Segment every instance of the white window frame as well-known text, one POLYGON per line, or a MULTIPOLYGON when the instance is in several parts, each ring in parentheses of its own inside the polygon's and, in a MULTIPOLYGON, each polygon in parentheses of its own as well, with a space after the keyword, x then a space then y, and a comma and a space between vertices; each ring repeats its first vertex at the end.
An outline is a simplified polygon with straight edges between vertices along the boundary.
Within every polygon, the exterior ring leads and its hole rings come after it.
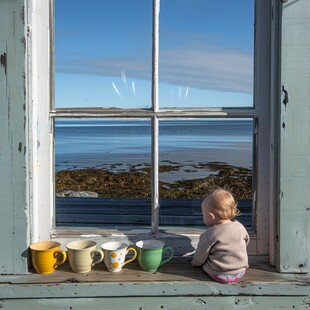
MULTIPOLYGON (((250 254, 273 256, 273 245, 269 241, 274 232, 273 224, 268 219, 274 217, 274 210, 270 197, 274 189, 270 164, 275 158, 270 146, 274 138, 270 133, 270 117, 272 113, 270 101, 270 63, 271 9, 270 0, 255 0, 255 40, 254 105, 253 109, 243 108, 238 109, 230 108, 208 109, 159 109, 158 102, 158 28, 159 0, 153 0, 153 43, 152 106, 151 110, 137 109, 56 109, 52 108, 53 92, 53 0, 28 0, 28 22, 29 26, 28 39, 29 43, 28 54, 28 64, 29 69, 28 84, 30 91, 29 102, 31 121, 31 134, 33 143, 30 152, 31 205, 32 214, 31 219, 31 236, 32 242, 53 238, 60 241, 64 244, 71 238, 77 238, 87 235, 91 235, 100 239, 107 238, 127 238, 122 231, 85 231, 81 230, 71 231, 54 230, 54 186, 53 171, 54 167, 53 158, 53 118, 58 117, 108 117, 151 118, 153 130, 152 139, 152 167, 154 172, 152 176, 152 230, 148 232, 139 230, 132 232, 137 238, 147 235, 156 235, 161 238, 171 238, 168 231, 164 234, 158 231, 158 119, 173 117, 198 117, 202 118, 215 117, 252 117, 257 121, 255 127, 255 140, 257 156, 253 166, 256 188, 253 192, 253 199, 256 205, 253 214, 254 229, 251 233, 250 254)), ((197 242, 201 231, 187 231, 174 228, 172 235, 190 238, 194 246, 197 242)), ((179 244, 182 248, 182 240, 179 244)))

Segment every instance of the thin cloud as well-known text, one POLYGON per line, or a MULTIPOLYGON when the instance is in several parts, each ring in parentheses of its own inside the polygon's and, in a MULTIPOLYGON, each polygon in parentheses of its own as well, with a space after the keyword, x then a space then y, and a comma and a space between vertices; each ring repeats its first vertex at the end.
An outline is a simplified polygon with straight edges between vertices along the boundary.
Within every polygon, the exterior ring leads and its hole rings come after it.
POLYGON ((125 69, 122 69, 121 72, 121 76, 122 80, 125 85, 126 86, 127 86, 127 82, 125 69))
POLYGON ((114 90, 118 97, 122 100, 122 96, 121 96, 120 92, 114 82, 112 80, 112 86, 114 90))
MULTIPOLYGON (((205 45, 200 47, 171 49, 161 50, 159 64, 159 75, 160 81, 179 86, 211 90, 239 92, 246 93, 252 93, 253 89, 253 59, 252 55, 241 52, 219 49, 208 49, 205 45)), ((108 76, 115 77, 119 77, 120 68, 122 68, 121 75, 123 82, 129 77, 132 79, 151 79, 151 66, 150 59, 139 59, 131 58, 109 57, 111 58, 93 59, 78 59, 72 60, 61 67, 56 69, 57 72, 108 76)))
POLYGON ((187 87, 186 90, 184 98, 184 102, 185 102, 188 96, 189 91, 189 87, 187 87))
POLYGON ((136 93, 135 84, 132 80, 131 85, 132 83, 132 91, 134 96, 136 96, 136 93))
POLYGON ((179 101, 180 101, 182 94, 182 89, 180 86, 178 89, 178 97, 179 101))

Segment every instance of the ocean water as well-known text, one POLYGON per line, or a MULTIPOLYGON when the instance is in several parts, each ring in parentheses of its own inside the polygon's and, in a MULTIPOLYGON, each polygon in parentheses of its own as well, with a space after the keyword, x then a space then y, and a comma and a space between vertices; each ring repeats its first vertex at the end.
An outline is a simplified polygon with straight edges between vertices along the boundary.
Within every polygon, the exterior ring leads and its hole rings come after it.
MULTIPOLYGON (((223 162, 234 166, 252 168, 253 142, 253 122, 249 119, 196 119, 172 120, 160 120, 159 127, 159 159, 161 165, 176 165, 180 168, 173 172, 161 173, 159 177, 165 180, 190 179, 204 177, 208 172, 205 168, 197 169, 197 164, 202 167, 204 163, 215 162, 223 162)), ((55 171, 70 169, 93 168, 106 168, 112 170, 124 171, 129 170, 132 165, 149 166, 151 162, 151 125, 149 120, 129 119, 56 119, 55 124, 55 171)))

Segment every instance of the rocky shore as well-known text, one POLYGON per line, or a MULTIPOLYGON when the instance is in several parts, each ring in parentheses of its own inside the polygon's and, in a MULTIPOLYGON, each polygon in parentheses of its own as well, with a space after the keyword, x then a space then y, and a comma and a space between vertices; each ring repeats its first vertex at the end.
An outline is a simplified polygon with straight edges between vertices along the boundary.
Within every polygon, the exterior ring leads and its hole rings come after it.
MULTIPOLYGON (((122 197, 131 198, 151 198, 151 168, 141 165, 133 165, 126 171, 114 171, 104 168, 92 168, 69 170, 63 170, 56 173, 56 195, 61 196, 67 196, 63 193, 78 192, 91 192, 100 197, 118 198, 122 197)), ((197 170, 202 167, 210 171, 206 177, 197 179, 185 179, 172 182, 159 182, 159 189, 160 197, 165 198, 202 198, 206 196, 209 191, 215 188, 220 187, 230 190, 237 199, 252 199, 252 169, 241 167, 232 166, 225 163, 217 162, 210 162, 196 165, 197 170)), ((160 165, 160 172, 168 173, 180 168, 180 166, 165 163, 165 165, 160 165)))

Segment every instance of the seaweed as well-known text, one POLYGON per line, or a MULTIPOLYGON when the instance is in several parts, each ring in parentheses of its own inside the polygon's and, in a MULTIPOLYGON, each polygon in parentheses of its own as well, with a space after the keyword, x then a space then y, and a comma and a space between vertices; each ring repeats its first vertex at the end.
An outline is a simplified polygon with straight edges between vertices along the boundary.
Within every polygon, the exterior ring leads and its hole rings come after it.
MULTIPOLYGON (((98 197, 121 198, 151 198, 151 169, 149 165, 131 165, 127 171, 112 171, 107 168, 90 168, 70 170, 65 170, 57 172, 55 177, 56 187, 56 193, 60 193, 64 191, 90 191, 98 193, 98 197)), ((178 180, 173 182, 159 182, 159 193, 161 198, 202 198, 206 196, 210 190, 220 187, 230 190, 234 194, 237 199, 252 199, 252 169, 248 168, 232 166, 221 162, 210 162, 194 164, 191 166, 196 169, 208 169, 209 173, 203 178, 182 180, 178 180)), ((171 165, 167 164, 159 166, 159 172, 172 172, 182 168, 182 164, 174 163, 171 165)), ((192 171, 190 168, 184 171, 192 171)), ((117 166, 116 163, 113 167, 117 166)))

